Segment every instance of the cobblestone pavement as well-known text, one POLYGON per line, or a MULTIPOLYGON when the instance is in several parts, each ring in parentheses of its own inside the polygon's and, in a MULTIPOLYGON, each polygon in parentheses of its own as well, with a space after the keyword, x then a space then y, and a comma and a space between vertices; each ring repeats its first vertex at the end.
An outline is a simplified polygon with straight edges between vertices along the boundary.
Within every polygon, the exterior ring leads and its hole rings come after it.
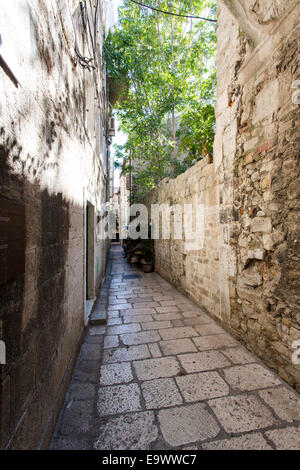
POLYGON ((89 328, 88 336, 82 348, 57 426, 50 449, 149 450, 181 449, 185 450, 208 449, 300 449, 300 397, 193 303, 155 273, 146 274, 131 268, 123 258, 119 246, 112 246, 112 266, 99 300, 108 311, 108 326, 94 326, 89 328), (139 279, 130 278, 138 273, 139 279))

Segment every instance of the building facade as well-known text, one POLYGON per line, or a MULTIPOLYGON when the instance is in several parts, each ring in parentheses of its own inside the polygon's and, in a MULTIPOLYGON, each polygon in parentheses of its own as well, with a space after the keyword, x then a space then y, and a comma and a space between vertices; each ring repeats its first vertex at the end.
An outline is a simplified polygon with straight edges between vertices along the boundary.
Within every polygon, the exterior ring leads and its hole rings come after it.
POLYGON ((6 361, 0 368, 0 448, 19 449, 45 448, 50 438, 79 347, 84 334, 91 308, 104 276, 109 242, 100 236, 98 226, 102 216, 102 205, 109 200, 109 112, 107 81, 102 52, 103 41, 111 20, 111 2, 106 0, 79 2, 75 0, 14 0, 1 5, 0 32, 0 245, 0 338, 6 349, 6 361))

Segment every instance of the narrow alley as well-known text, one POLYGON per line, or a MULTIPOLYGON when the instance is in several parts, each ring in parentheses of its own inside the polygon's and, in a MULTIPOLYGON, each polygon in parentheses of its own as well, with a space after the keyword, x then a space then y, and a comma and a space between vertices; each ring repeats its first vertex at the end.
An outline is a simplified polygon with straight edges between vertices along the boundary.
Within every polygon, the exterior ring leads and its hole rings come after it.
POLYGON ((16 0, 1 3, 0 33, 0 450, 93 450, 92 455, 101 462, 101 451, 135 450, 164 451, 237 449, 300 449, 300 102, 300 0, 291 0, 59 0, 16 0))
POLYGON ((300 398, 293 390, 190 301, 156 273, 145 274, 129 265, 124 259, 120 245, 112 245, 106 280, 97 304, 108 311, 107 326, 90 326, 77 363, 50 448, 58 450, 66 449, 127 450, 177 450, 244 449, 260 450, 269 449, 300 449, 300 398))

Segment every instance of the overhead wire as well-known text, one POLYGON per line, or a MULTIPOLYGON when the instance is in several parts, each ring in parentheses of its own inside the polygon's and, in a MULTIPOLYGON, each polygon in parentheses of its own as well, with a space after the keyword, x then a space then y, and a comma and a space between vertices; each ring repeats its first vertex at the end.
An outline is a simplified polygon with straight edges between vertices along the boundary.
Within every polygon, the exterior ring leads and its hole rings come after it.
POLYGON ((185 18, 197 19, 201 19, 201 20, 210 22, 217 23, 217 20, 199 16, 189 15, 182 14, 174 12, 172 12, 160 9, 159 8, 144 4, 136 0, 130 0, 131 2, 143 7, 168 15, 185 18))
MULTIPOLYGON (((75 44, 74 50, 78 62, 81 67, 90 71, 96 68, 95 67, 92 63, 93 59, 94 58, 85 57, 80 51, 80 49, 78 43, 76 27, 75 26, 73 17, 68 4, 68 8, 71 21, 74 34, 75 44)), ((84 29, 85 27, 85 22, 83 13, 82 4, 81 5, 81 13, 83 24, 84 29)))

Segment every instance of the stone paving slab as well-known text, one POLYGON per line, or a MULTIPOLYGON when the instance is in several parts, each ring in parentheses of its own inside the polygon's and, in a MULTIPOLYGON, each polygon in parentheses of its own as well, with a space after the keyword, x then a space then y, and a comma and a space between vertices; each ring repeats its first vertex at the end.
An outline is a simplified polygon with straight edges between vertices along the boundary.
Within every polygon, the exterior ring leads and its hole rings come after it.
POLYGON ((93 312, 89 321, 91 325, 98 325, 105 324, 107 320, 107 311, 105 307, 101 303, 93 312))
POLYGON ((229 394, 229 387, 220 376, 217 372, 213 371, 214 372, 207 372, 192 374, 176 378, 176 381, 181 392, 186 402, 204 401, 212 398, 221 397, 229 394))
POLYGON ((106 387, 99 388, 97 408, 101 416, 109 415, 113 415, 133 411, 137 411, 141 410, 140 397, 140 390, 137 384, 131 384, 127 385, 122 385, 106 387))
POLYGON ((277 450, 300 450, 300 426, 297 427, 292 427, 281 429, 277 429, 270 431, 266 432, 266 435, 274 444, 277 450))
POLYGON ((79 356, 51 444, 50 449, 143 450, 163 450, 167 449, 194 450, 241 450, 300 449, 300 396, 188 299, 155 273, 145 274, 130 266, 122 257, 121 248, 113 246, 111 252, 111 270, 97 304, 107 315, 107 326, 90 326, 79 356), (139 274, 139 279, 124 279, 127 274, 139 274))
POLYGON ((198 334, 194 328, 190 327, 183 327, 181 328, 177 328, 162 330, 160 330, 160 336, 161 334, 163 340, 169 340, 183 338, 188 338, 196 336, 198 336, 198 334))
POLYGON ((119 345, 119 337, 117 336, 107 336, 104 340, 104 349, 109 349, 120 346, 119 345))
POLYGON ((100 375, 100 385, 111 385, 125 383, 133 381, 132 368, 130 363, 117 363, 115 364, 109 364, 101 366, 100 375))
POLYGON ((232 346, 236 346, 238 344, 236 340, 226 334, 219 334, 215 335, 205 336, 194 338, 194 342, 199 349, 201 351, 218 349, 220 348, 232 346))
POLYGON ((148 346, 150 352, 153 358, 158 358, 162 356, 161 350, 160 349, 157 343, 149 343, 148 346))
POLYGON ((148 411, 146 412, 135 413, 112 418, 99 426, 99 436, 94 445, 94 449, 99 450, 142 450, 149 449, 151 444, 157 440, 159 432, 157 426, 155 423, 155 416, 153 412, 148 411))
POLYGON ((120 317, 116 317, 114 318, 109 318, 107 321, 107 326, 112 326, 121 325, 122 323, 122 319, 120 317))
POLYGON ((133 323, 135 324, 125 325, 120 325, 116 326, 108 327, 106 333, 108 335, 119 335, 127 333, 138 332, 142 331, 141 330, 141 328, 139 324, 133 323))
POLYGON ((203 449, 206 450, 272 450, 272 448, 265 439, 262 434, 258 433, 249 434, 239 437, 234 437, 230 439, 217 440, 209 443, 203 444, 203 449))
POLYGON ((136 315, 125 315, 123 316, 123 320, 124 324, 136 323, 140 322, 140 323, 144 322, 145 323, 151 322, 153 320, 153 316, 150 314, 147 315, 143 314, 140 314, 136 315))
POLYGON ((142 393, 145 400, 147 410, 148 409, 155 409, 171 407, 175 405, 181 404, 183 400, 174 380, 175 379, 169 378, 163 378, 165 379, 160 379, 149 381, 142 383, 142 393))
POLYGON ((247 432, 268 427, 273 426, 279 423, 268 408, 260 402, 260 401, 255 395, 239 395, 211 400, 208 403, 227 433, 236 433, 247 432))
MULTIPOLYGON (((184 353, 188 353, 192 352, 197 351, 197 349, 193 342, 189 338, 186 338, 182 339, 178 339, 166 341, 162 341, 159 343, 164 355, 174 355, 184 353)), ((187 356, 183 356, 181 357, 185 357, 187 356)), ((179 358, 180 360, 180 355, 179 358)))
POLYGON ((278 417, 284 421, 291 423, 298 420, 299 422, 300 412, 300 397, 296 395, 285 386, 280 386, 282 387, 264 390, 259 392, 259 396, 264 400, 264 402, 272 408, 278 417))
POLYGON ((180 366, 176 358, 172 357, 168 357, 166 358, 162 358, 145 360, 141 361, 134 361, 133 366, 136 372, 137 376, 140 380, 149 380, 159 378, 176 376, 180 371, 180 366))
POLYGON ((198 404, 172 408, 159 411, 158 417, 162 433, 164 438, 169 445, 175 447, 185 444, 199 442, 215 437, 219 434, 220 428, 215 419, 208 411, 204 404, 198 404))
POLYGON ((111 349, 104 352, 103 357, 103 363, 117 363, 125 361, 132 361, 137 359, 146 358, 144 359, 151 357, 149 350, 147 345, 140 345, 138 346, 134 346, 126 348, 121 348, 111 349))
POLYGON ((143 331, 141 332, 124 334, 120 335, 120 338, 124 344, 128 346, 148 343, 160 341, 161 338, 157 331, 151 331, 153 330, 149 331, 143 331))
POLYGON ((173 325, 172 325, 171 321, 153 321, 155 322, 150 322, 142 323, 141 325, 143 330, 154 330, 166 328, 172 328, 173 325))
POLYGON ((183 368, 189 373, 206 371, 220 369, 224 368, 231 365, 230 361, 219 351, 206 351, 201 353, 180 355, 178 357, 183 368))
POLYGON ((149 308, 151 307, 144 308, 137 306, 135 308, 125 309, 121 312, 121 315, 126 315, 124 316, 133 315, 145 315, 149 314, 149 315, 157 313, 155 312, 157 311, 153 308, 149 308))
POLYGON ((258 364, 251 364, 247 365, 237 366, 229 368, 224 371, 226 381, 230 384, 233 390, 244 391, 249 391, 257 389, 265 388, 277 385, 281 383, 280 379, 278 378, 270 371, 258 364))
POLYGON ((188 310, 183 311, 182 314, 185 319, 194 318, 194 319, 197 318, 199 324, 204 323, 211 323, 211 319, 210 321, 205 315, 199 314, 199 312, 195 310, 186 309, 188 310))
POLYGON ((231 348, 223 349, 222 352, 225 356, 235 364, 244 364, 256 362, 256 360, 255 356, 247 352, 244 348, 238 347, 235 347, 231 348))

